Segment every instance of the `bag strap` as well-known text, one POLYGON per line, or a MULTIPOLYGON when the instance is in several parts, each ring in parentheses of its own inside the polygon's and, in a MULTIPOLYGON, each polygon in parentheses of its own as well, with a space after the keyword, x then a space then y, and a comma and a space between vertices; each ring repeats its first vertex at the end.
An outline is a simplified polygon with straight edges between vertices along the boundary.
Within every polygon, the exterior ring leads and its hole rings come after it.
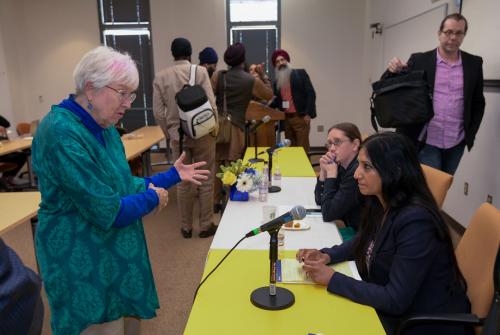
POLYGON ((183 150, 184 131, 183 131, 182 127, 180 127, 178 128, 179 136, 179 155, 182 154, 183 150))
POLYGON ((225 72, 223 72, 221 73, 223 80, 223 114, 226 119, 228 114, 227 111, 227 107, 226 90, 226 81, 225 72))
POLYGON ((196 71, 197 65, 193 64, 191 64, 190 73, 189 85, 192 86, 196 85, 195 84, 196 76, 196 71))
POLYGON ((372 93, 372 95, 370 98, 370 102, 371 118, 371 122, 372 126, 377 134, 378 132, 378 128, 376 120, 374 104, 373 100, 374 102, 375 93, 372 93))

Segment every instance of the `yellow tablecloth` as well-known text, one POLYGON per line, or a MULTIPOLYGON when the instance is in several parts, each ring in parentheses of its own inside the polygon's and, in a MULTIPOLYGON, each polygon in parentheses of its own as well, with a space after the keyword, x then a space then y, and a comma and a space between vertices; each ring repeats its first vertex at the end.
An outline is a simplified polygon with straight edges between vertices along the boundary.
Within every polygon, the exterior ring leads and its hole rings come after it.
MULTIPOLYGON (((273 171, 276 166, 279 166, 282 176, 287 177, 317 177, 306 154, 302 147, 285 147, 287 148, 282 148, 275 151, 273 161, 273 171)), ((250 159, 255 157, 255 151, 254 147, 248 147, 244 156, 244 161, 248 161, 250 159)), ((258 157, 267 161, 269 157, 266 151, 264 153, 258 156, 258 157)), ((254 166, 261 171, 263 163, 255 163, 254 166)), ((258 147, 258 152, 264 151, 268 147, 258 147)))
MULTIPOLYGON (((291 284, 281 284, 277 285, 290 289, 295 295, 295 304, 287 309, 279 311, 269 311, 257 308, 250 302, 250 295, 254 289, 269 285, 269 259, 267 250, 246 250, 236 249, 201 287, 192 310, 184 333, 189 335, 210 334, 266 335, 319 333, 326 334, 385 334, 374 308, 354 303, 344 298, 328 293, 325 288, 317 285, 291 284)), ((225 254, 227 250, 214 249, 209 252, 204 276, 211 270, 225 254)), ((287 257, 291 257, 295 251, 287 251, 287 257)))

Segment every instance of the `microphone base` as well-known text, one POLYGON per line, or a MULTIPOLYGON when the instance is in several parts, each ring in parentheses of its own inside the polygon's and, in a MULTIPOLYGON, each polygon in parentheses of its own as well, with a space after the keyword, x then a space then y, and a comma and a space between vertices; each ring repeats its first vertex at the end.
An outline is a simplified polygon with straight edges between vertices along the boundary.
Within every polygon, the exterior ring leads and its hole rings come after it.
POLYGON ((248 162, 253 164, 254 163, 264 162, 264 159, 258 158, 252 158, 248 160, 248 162))
POLYGON ((276 193, 281 191, 281 187, 277 186, 269 186, 268 191, 270 193, 276 193))
POLYGON ((293 305, 295 301, 293 293, 289 290, 281 287, 276 287, 276 295, 272 297, 269 293, 269 286, 265 286, 254 290, 251 295, 251 301, 253 305, 259 308, 267 310, 280 310, 285 309, 293 305))

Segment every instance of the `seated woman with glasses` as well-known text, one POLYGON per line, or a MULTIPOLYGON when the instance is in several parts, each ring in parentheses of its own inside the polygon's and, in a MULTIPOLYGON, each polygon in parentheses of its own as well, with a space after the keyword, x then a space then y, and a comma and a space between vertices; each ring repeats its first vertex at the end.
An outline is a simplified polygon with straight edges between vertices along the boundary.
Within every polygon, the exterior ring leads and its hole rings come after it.
MULTIPOLYGON (((361 147, 358 158, 359 164, 354 175, 361 192, 366 198, 360 229, 355 238, 340 245, 322 249, 299 249, 297 259, 304 262, 303 269, 314 282, 326 286, 329 292, 348 298, 355 302, 375 307, 388 334, 393 334, 401 318, 417 313, 465 313, 470 311, 470 304, 465 292, 465 282, 457 264, 448 228, 427 185, 413 145, 406 136, 394 133, 382 133, 368 137, 361 147), (341 262, 353 259, 363 280, 357 280, 335 271, 327 265, 341 262)), ((405 334, 470 334, 473 332, 457 326, 425 325, 411 327, 405 334)))
POLYGON ((340 123, 331 127, 328 132, 328 141, 325 147, 329 150, 319 159, 320 167, 320 174, 315 189, 315 199, 317 204, 320 205, 324 221, 342 220, 347 226, 357 230, 360 220, 360 211, 362 203, 362 196, 359 191, 357 184, 354 178, 354 172, 358 165, 357 156, 362 140, 360 132, 356 125, 349 123, 340 123))
POLYGON ((33 167, 39 179, 41 202, 38 214, 39 221, 36 233, 36 253, 51 311, 51 325, 53 334, 123 334, 124 327, 127 334, 138 334, 138 319, 149 319, 155 317, 159 304, 148 253, 142 218, 156 209, 160 211, 168 202, 168 188, 182 181, 189 181, 199 186, 210 171, 198 169, 206 163, 183 164, 184 152, 169 170, 150 177, 140 178, 132 176, 121 140, 115 125, 130 107, 136 96, 134 92, 139 84, 138 70, 131 56, 101 45, 83 56, 73 73, 76 92, 51 109, 39 125, 33 143, 33 167))

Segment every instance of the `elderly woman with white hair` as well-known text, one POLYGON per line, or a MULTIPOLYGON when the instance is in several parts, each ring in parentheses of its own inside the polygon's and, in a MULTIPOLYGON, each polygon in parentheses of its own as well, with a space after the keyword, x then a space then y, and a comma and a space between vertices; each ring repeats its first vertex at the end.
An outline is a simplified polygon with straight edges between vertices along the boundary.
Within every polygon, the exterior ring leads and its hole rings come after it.
POLYGON ((136 65, 129 55, 101 46, 85 54, 75 69, 73 75, 77 92, 53 107, 40 124, 33 142, 33 167, 38 176, 42 199, 38 216, 39 222, 36 234, 36 251, 51 310, 53 334, 124 334, 124 317, 131 316, 141 320, 154 317, 159 304, 151 267, 141 218, 156 208, 161 209, 166 206, 168 199, 167 188, 183 180, 199 185, 201 180, 206 180, 209 171, 199 169, 205 162, 184 165, 182 154, 172 169, 147 178, 133 177, 126 160, 122 142, 114 126, 123 116, 134 100, 139 81, 136 65))

